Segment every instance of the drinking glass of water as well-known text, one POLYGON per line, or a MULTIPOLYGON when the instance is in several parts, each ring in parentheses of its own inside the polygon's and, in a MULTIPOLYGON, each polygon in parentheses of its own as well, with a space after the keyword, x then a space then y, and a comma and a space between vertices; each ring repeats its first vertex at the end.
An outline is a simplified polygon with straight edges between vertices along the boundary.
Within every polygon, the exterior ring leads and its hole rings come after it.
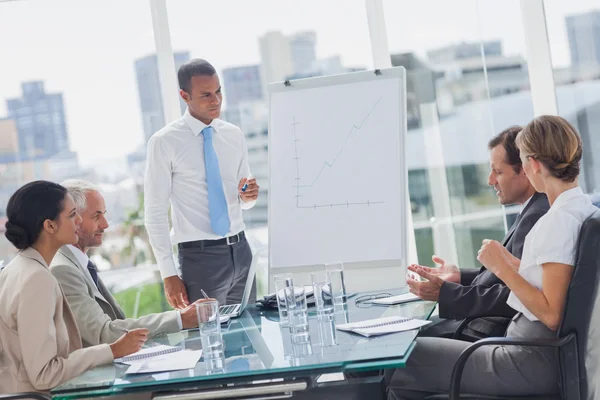
POLYGON ((329 320, 333 319, 334 309, 333 299, 331 291, 331 280, 329 272, 325 271, 318 271, 311 274, 317 314, 319 320, 329 320))
POLYGON ((201 339, 204 360, 215 358, 216 359, 224 358, 224 350, 219 311, 219 305, 217 300, 210 300, 195 304, 196 308, 199 325, 199 331, 201 339))
POLYGON ((346 289, 344 279, 344 268, 342 262, 337 262, 335 263, 325 264, 325 271, 329 273, 331 285, 331 295, 333 298, 333 302, 335 306, 345 305, 346 299, 346 289))
POLYGON ((292 343, 303 343, 310 342, 308 312, 305 288, 302 286, 293 286, 290 291, 291 296, 287 299, 290 335, 292 343))
POLYGON ((274 276, 276 289, 276 295, 280 319, 280 324, 283 326, 287 326, 289 322, 288 311, 288 299, 291 299, 291 291, 293 287, 293 279, 292 274, 288 273, 282 273, 274 276))

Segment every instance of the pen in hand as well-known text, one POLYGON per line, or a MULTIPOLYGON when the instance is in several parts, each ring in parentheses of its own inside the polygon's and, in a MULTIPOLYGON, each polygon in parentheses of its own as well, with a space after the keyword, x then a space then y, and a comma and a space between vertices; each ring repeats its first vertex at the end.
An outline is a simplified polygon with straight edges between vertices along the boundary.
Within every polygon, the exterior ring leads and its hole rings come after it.
POLYGON ((241 190, 243 192, 245 192, 247 190, 248 186, 248 181, 253 178, 250 176, 249 176, 243 186, 241 190))

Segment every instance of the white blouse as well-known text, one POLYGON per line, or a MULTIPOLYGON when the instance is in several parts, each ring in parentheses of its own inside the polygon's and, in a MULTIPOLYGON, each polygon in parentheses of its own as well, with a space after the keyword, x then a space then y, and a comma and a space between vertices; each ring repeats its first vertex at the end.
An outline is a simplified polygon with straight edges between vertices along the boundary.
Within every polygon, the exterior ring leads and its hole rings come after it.
MULTIPOLYGON (((559 263, 574 266, 580 229, 583 223, 597 208, 593 206, 589 197, 585 195, 580 187, 575 187, 560 194, 545 215, 541 217, 528 234, 525 241, 519 270, 519 274, 531 284, 541 290, 542 286, 543 264, 548 263, 559 263)), ((523 313, 531 322, 540 320, 527 309, 512 291, 507 301, 508 305, 517 311, 523 313)))

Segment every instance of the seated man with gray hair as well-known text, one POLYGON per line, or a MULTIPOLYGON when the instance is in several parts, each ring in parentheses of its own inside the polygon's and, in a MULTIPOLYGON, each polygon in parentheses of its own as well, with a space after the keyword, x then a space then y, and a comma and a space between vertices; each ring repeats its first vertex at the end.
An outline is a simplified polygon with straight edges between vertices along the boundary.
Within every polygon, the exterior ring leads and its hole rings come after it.
POLYGON ((77 244, 65 246, 58 251, 50 266, 50 270, 61 286, 74 315, 82 337, 83 345, 87 346, 115 342, 125 331, 137 328, 147 328, 151 336, 166 333, 178 332, 182 329, 194 328, 198 325, 195 303, 181 310, 171 311, 143 316, 139 318, 127 318, 119 305, 102 281, 95 266, 87 255, 89 248, 101 246, 104 232, 109 225, 105 217, 106 209, 104 198, 96 186, 83 180, 69 180, 62 183, 74 200, 82 221, 78 233, 79 239, 77 244))

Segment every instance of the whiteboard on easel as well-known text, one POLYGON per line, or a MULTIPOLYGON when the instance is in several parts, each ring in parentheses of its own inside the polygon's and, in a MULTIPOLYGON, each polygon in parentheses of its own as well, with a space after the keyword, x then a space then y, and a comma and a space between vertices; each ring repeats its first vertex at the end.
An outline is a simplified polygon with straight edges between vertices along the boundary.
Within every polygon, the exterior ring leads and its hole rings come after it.
POLYGON ((407 259, 407 171, 405 161, 406 109, 406 83, 404 67, 395 68, 281 82, 268 85, 270 109, 269 124, 269 268, 313 266, 331 262, 337 262, 380 265, 387 260, 404 266, 407 259))

